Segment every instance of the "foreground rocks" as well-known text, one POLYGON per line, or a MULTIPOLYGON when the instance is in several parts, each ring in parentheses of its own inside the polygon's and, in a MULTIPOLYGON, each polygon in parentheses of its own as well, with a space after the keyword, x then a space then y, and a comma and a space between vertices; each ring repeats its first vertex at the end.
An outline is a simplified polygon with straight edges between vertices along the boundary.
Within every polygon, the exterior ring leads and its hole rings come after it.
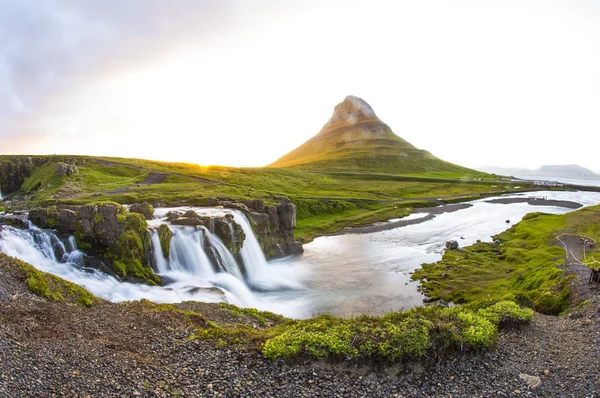
POLYGON ((281 361, 266 360, 259 352, 240 346, 217 348, 211 343, 188 338, 196 328, 206 327, 208 320, 221 324, 254 324, 251 318, 235 316, 217 305, 197 303, 184 303, 178 306, 183 310, 192 310, 202 314, 204 318, 189 318, 172 311, 158 311, 149 303, 112 304, 105 301, 87 309, 61 303, 48 302, 32 295, 0 261, 0 396, 13 397, 100 397, 142 396, 147 397, 239 397, 579 397, 595 397, 600 389, 600 361, 600 327, 598 311, 600 303, 597 296, 579 310, 562 318, 536 314, 531 325, 501 331, 497 348, 481 353, 459 353, 440 361, 410 362, 399 364, 349 362, 333 363, 309 360, 281 361), (540 379, 540 385, 533 390, 521 377, 521 373, 540 379))

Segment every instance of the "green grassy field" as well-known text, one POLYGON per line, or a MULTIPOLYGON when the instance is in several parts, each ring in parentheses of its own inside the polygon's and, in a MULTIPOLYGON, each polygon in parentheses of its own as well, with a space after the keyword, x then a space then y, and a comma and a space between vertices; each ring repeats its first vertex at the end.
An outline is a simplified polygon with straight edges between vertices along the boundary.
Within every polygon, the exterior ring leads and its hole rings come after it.
MULTIPOLYGON (((77 157, 78 172, 67 177, 59 177, 55 169, 57 163, 66 159, 60 156, 39 167, 26 179, 18 193, 30 195, 34 204, 41 205, 64 203, 78 204, 93 201, 111 201, 123 204, 139 202, 184 203, 201 206, 210 203, 212 198, 242 201, 249 199, 261 199, 269 203, 277 202, 282 195, 294 202, 298 209, 298 225, 296 237, 308 241, 315 236, 339 231, 344 228, 404 216, 417 207, 475 199, 485 196, 533 189, 532 186, 503 181, 497 177, 488 175, 474 177, 456 172, 423 173, 418 175, 392 175, 377 173, 339 172, 308 172, 288 169, 268 168, 255 168, 205 167, 191 164, 135 159, 77 157)), ((0 161, 11 158, 4 155, 0 161)))
POLYGON ((558 266, 565 263, 565 251, 557 242, 557 237, 565 233, 585 236, 596 240, 600 240, 600 205, 561 215, 553 215, 538 213, 530 213, 519 223, 497 236, 502 243, 498 245, 491 243, 480 243, 457 250, 446 251, 440 262, 425 265, 413 274, 413 279, 422 279, 422 285, 430 298, 459 302, 469 302, 489 298, 501 299, 509 298, 543 313, 557 315, 568 308, 570 295, 569 277, 565 277, 562 269, 558 266))

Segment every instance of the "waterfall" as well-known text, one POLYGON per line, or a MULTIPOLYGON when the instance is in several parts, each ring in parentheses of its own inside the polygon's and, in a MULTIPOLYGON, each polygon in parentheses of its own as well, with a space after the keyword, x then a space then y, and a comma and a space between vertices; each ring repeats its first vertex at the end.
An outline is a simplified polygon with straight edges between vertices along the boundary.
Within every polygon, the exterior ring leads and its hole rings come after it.
POLYGON ((0 201, 4 200, 3 199, 3 197, 1 187, 0 188, 0 201))
POLYGON ((298 282, 293 282, 288 267, 279 265, 269 266, 248 221, 242 213, 226 209, 196 209, 199 213, 217 216, 233 214, 235 222, 240 225, 246 234, 246 239, 239 253, 239 259, 231 253, 220 239, 206 228, 172 225, 166 219, 167 209, 157 209, 158 217, 150 221, 153 264, 155 271, 163 279, 164 286, 152 286, 121 281, 116 277, 87 266, 89 262, 97 263, 78 249, 74 236, 61 236, 52 231, 40 229, 30 224, 27 230, 19 229, 6 225, 0 229, 0 251, 26 262, 41 270, 55 275, 84 287, 92 293, 104 299, 115 302, 145 299, 160 303, 173 303, 185 301, 218 302, 227 302, 240 306, 258 308, 293 316, 299 303, 275 298, 274 293, 299 287, 298 282), (172 232, 168 259, 164 255, 157 229, 162 224, 166 224, 172 232))
POLYGON ((237 263, 233 256, 227 248, 219 238, 211 233, 207 231, 207 239, 210 244, 211 249, 214 249, 214 256, 218 263, 219 268, 223 271, 232 275, 241 280, 243 280, 243 276, 237 263))
POLYGON ((233 213, 235 222, 241 226, 246 236, 242 249, 240 251, 249 280, 255 282, 266 276, 267 262, 265 256, 256 238, 249 222, 243 213, 236 211, 233 213))
POLYGON ((214 273, 213 267, 209 259, 204 250, 204 229, 200 229, 196 230, 192 227, 184 227, 182 228, 173 230, 173 236, 171 240, 169 261, 167 264, 167 270, 184 271, 193 275, 203 277, 211 277, 214 273))
MULTIPOLYGON (((115 302, 138 300, 145 298, 158 303, 170 303, 191 300, 210 302, 230 301, 244 306, 243 299, 238 298, 237 292, 225 291, 221 293, 214 291, 214 283, 185 275, 181 280, 174 279, 173 283, 163 287, 151 286, 120 281, 114 277, 94 269, 81 267, 74 259, 83 259, 84 255, 80 250, 68 248, 63 258, 57 258, 53 246, 59 238, 52 232, 32 227, 28 230, 21 230, 6 225, 0 231, 0 251, 10 256, 17 258, 30 264, 41 270, 55 275, 84 287, 92 293, 107 300, 115 302)), ((248 293, 242 290, 239 297, 246 297, 248 293)), ((231 284, 235 289, 240 287, 231 284)))

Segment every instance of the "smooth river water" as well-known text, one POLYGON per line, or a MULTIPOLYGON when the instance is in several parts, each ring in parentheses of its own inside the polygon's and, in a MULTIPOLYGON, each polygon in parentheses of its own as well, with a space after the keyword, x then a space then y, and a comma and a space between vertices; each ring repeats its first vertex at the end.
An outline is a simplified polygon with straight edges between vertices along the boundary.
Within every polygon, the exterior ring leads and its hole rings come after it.
MULTIPOLYGON (((350 316, 364 313, 381 314, 393 310, 406 309, 423 304, 423 296, 418 290, 418 283, 410 280, 411 273, 422 264, 439 260, 444 250, 446 240, 458 240, 460 246, 471 245, 478 240, 491 241, 491 236, 499 233, 521 220, 524 215, 531 212, 562 214, 573 210, 560 207, 533 206, 526 203, 506 204, 485 203, 489 198, 471 202, 472 206, 466 209, 438 215, 432 220, 391 230, 366 234, 353 234, 318 238, 306 245, 304 254, 272 263, 288 267, 297 271, 297 280, 305 286, 304 290, 288 291, 267 294, 273 300, 290 303, 290 311, 297 317, 308 317, 322 312, 340 316, 350 316)), ((536 197, 577 202, 586 206, 600 204, 600 192, 544 192, 509 196, 514 197, 536 197)))
MULTIPOLYGON (((374 233, 321 237, 306 245, 303 254, 267 263, 247 221, 241 213, 225 209, 194 209, 200 212, 230 213, 244 229, 247 237, 241 252, 247 272, 246 277, 242 276, 235 259, 227 253, 221 242, 207 230, 172 226, 171 258, 164 259, 155 231, 153 237, 158 271, 171 282, 159 287, 123 282, 112 276, 85 267, 84 254, 77 249, 73 238, 63 243, 52 231, 43 231, 33 227, 28 230, 20 230, 10 227, 0 228, 0 251, 28 262, 36 267, 83 286, 100 297, 115 302, 145 298, 157 302, 179 302, 189 300, 217 302, 225 300, 237 305, 272 311, 294 318, 306 318, 323 312, 344 317, 366 313, 380 314, 394 310, 406 309, 423 304, 423 296, 418 290, 418 283, 410 280, 411 273, 423 264, 440 260, 447 240, 457 240, 461 246, 473 244, 476 240, 491 241, 491 236, 501 232, 520 220, 525 214, 536 211, 558 214, 572 210, 559 207, 533 206, 526 203, 504 204, 487 202, 490 198, 472 202, 470 208, 442 214, 421 223, 374 233), (207 238, 221 255, 221 270, 215 270, 204 252, 207 238), (59 259, 54 248, 61 245, 63 254, 59 259)), ((512 196, 536 197, 577 202, 585 206, 600 204, 600 192, 538 192, 512 196)), ((157 209, 156 219, 149 223, 156 228, 165 221, 167 209, 157 209)), ((418 218, 425 215, 413 214, 409 218, 418 218)))

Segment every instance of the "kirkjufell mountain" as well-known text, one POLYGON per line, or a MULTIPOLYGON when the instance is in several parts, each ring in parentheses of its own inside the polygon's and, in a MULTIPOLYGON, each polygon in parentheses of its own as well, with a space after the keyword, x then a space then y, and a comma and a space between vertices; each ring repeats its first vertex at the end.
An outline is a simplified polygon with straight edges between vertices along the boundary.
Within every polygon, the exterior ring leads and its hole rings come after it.
POLYGON ((319 133, 294 150, 275 161, 268 167, 292 168, 310 170, 346 171, 394 174, 408 174, 438 172, 445 172, 479 174, 479 172, 443 161, 424 150, 418 149, 394 133, 389 126, 380 120, 367 102, 355 96, 349 96, 336 106, 332 116, 319 133))

